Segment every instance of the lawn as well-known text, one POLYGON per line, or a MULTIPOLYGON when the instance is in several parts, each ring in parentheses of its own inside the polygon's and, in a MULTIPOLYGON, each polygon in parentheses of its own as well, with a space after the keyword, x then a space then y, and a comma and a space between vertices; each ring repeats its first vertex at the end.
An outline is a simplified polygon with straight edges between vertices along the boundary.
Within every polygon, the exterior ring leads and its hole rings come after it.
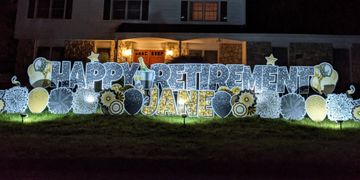
POLYGON ((72 114, 66 115, 54 115, 48 114, 36 115, 30 114, 22 124, 20 115, 8 115, 2 114, 0 118, 0 159, 10 162, 14 160, 29 163, 41 161, 74 160, 82 159, 104 165, 107 160, 112 161, 111 166, 121 166, 125 163, 127 168, 145 169, 137 166, 139 162, 151 172, 162 166, 164 171, 173 170, 170 166, 174 168, 191 169, 195 167, 204 166, 203 173, 216 168, 220 172, 249 170, 255 167, 270 172, 294 172, 299 177, 313 177, 314 174, 338 177, 357 177, 360 159, 360 123, 352 121, 344 122, 342 131, 337 123, 327 121, 317 123, 308 119, 301 121, 289 121, 281 119, 275 120, 254 118, 238 119, 231 117, 224 119, 215 118, 209 119, 187 118, 187 123, 184 127, 182 117, 134 116, 117 116, 95 115, 80 116, 72 114))

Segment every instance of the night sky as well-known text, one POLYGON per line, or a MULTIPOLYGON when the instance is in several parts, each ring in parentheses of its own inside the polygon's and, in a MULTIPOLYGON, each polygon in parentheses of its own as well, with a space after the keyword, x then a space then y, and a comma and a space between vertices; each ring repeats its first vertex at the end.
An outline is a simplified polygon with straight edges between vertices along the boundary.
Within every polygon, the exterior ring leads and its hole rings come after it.
POLYGON ((266 33, 290 33, 313 34, 353 34, 360 35, 360 0, 247 0, 247 28, 249 32, 266 33))

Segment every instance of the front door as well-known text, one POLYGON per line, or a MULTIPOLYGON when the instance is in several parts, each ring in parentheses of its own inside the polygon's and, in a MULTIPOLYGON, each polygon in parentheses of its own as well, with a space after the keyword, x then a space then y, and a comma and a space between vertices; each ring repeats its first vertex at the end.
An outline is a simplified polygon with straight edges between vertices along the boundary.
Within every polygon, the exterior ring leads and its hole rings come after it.
POLYGON ((151 65, 157 63, 164 63, 165 57, 165 51, 161 50, 135 50, 134 52, 134 56, 133 58, 134 62, 138 62, 138 58, 141 57, 143 58, 146 65, 150 68, 151 65))

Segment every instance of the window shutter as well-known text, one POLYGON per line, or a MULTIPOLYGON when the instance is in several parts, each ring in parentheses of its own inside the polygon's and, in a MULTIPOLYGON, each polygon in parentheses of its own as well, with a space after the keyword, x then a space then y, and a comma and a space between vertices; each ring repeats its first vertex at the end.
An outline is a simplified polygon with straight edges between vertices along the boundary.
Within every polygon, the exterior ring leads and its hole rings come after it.
POLYGON ((34 18, 35 6, 35 0, 29 0, 28 13, 28 18, 34 18))
POLYGON ((181 21, 187 21, 188 19, 188 1, 181 1, 181 21))
POLYGON ((221 1, 220 10, 220 21, 223 22, 227 22, 227 2, 225 1, 221 1))
POLYGON ((111 4, 111 0, 104 0, 104 6, 103 19, 105 20, 109 20, 110 18, 110 12, 111 4))
POLYGON ((149 0, 143 0, 142 9, 142 18, 140 19, 144 20, 148 20, 149 12, 149 0))
POLYGON ((71 19, 72 17, 73 4, 73 0, 67 0, 66 5, 65 15, 65 19, 71 19))

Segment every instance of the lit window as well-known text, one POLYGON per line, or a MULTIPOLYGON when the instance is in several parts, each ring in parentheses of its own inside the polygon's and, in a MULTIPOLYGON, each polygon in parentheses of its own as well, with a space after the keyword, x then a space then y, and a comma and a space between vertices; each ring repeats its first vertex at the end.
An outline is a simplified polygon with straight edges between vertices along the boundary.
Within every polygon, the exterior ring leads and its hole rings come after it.
POLYGON ((218 3, 216 2, 192 2, 191 5, 191 19, 194 21, 217 21, 218 19, 218 3))

